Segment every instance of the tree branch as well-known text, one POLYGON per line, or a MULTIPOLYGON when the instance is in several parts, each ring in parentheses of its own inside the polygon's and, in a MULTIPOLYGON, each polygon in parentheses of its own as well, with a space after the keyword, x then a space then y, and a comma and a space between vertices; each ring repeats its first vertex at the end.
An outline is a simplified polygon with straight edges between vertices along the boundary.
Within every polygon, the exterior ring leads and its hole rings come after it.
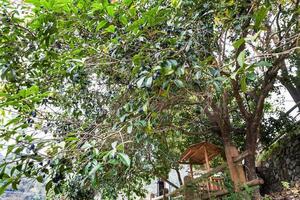
POLYGON ((243 104, 243 100, 239 92, 239 89, 238 84, 236 80, 231 80, 231 82, 233 89, 233 93, 237 102, 239 109, 240 110, 242 115, 245 120, 248 120, 250 118, 250 114, 245 107, 244 102, 243 104))

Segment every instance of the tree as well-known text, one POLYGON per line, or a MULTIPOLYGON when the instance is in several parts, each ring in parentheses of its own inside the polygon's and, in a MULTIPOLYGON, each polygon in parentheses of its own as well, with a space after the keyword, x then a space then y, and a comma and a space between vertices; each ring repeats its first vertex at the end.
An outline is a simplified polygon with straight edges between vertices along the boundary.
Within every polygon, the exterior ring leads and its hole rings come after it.
POLYGON ((1 136, 11 143, 6 147, 8 156, 13 153, 14 157, 1 164, 3 184, 2 191, 10 183, 16 187, 20 178, 25 175, 41 181, 46 180, 46 189, 60 193, 74 183, 74 177, 79 178, 82 187, 101 192, 104 197, 115 199, 119 193, 127 195, 143 195, 142 185, 155 175, 164 178, 172 167, 176 169, 176 159, 184 148, 192 141, 207 140, 224 145, 226 156, 230 160, 229 146, 238 146, 251 152, 246 162, 249 180, 256 178, 255 167, 255 154, 265 107, 265 100, 272 90, 284 60, 289 58, 289 53, 297 51, 298 29, 296 21, 298 15, 297 8, 298 2, 289 1, 284 4, 276 1, 245 1, 241 2, 227 1, 135 1, 127 0, 120 2, 72 0, 68 1, 56 0, 42 1, 30 0, 34 7, 22 8, 22 15, 5 1, 1 4, 1 43, 0 62, 2 70, 1 108, 5 110, 4 114, 12 119, 6 122, 1 136), (280 29, 281 39, 277 36, 278 30, 273 19, 284 16, 276 14, 280 8, 280 13, 288 12, 291 19, 290 29, 280 29), (15 165, 10 175, 5 170, 7 164, 15 165), (43 139, 42 134, 51 135, 43 139))
POLYGON ((282 66, 282 72, 280 77, 279 78, 279 79, 281 83, 287 90, 291 96, 298 107, 299 111, 300 111, 300 81, 299 76, 300 78, 299 71, 299 55, 298 53, 294 53, 289 60, 290 64, 288 68, 286 63, 283 63, 282 66), (295 73, 294 71, 295 69, 295 73))

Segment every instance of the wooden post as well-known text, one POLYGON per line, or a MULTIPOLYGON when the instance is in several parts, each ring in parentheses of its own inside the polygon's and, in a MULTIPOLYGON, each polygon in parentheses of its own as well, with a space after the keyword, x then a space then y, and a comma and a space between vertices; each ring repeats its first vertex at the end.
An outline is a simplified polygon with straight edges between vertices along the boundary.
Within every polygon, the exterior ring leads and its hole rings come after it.
POLYGON ((240 164, 237 163, 236 165, 234 162, 234 157, 236 157, 238 156, 238 152, 235 146, 226 144, 223 146, 225 147, 225 151, 227 163, 231 178, 234 184, 235 191, 239 191, 239 185, 241 185, 246 182, 245 174, 243 168, 240 164))
POLYGON ((204 147, 205 156, 206 166, 207 171, 211 170, 210 169, 209 162, 208 158, 207 151, 206 147, 204 147))
POLYGON ((232 146, 231 148, 231 152, 233 157, 233 161, 235 164, 236 169, 238 174, 239 182, 240 184, 244 184, 246 182, 246 178, 244 170, 242 164, 242 160, 241 160, 237 162, 234 161, 234 158, 239 157, 239 153, 236 147, 232 146))
POLYGON ((193 180, 193 173, 192 164, 190 164, 190 171, 191 177, 193 180))
MULTIPOLYGON (((210 170, 209 162, 208 158, 207 151, 206 147, 204 147, 205 160, 206 164, 206 169, 208 173, 210 170)), ((210 185, 211 177, 209 177, 206 184, 207 184, 207 191, 210 198, 210 185)))

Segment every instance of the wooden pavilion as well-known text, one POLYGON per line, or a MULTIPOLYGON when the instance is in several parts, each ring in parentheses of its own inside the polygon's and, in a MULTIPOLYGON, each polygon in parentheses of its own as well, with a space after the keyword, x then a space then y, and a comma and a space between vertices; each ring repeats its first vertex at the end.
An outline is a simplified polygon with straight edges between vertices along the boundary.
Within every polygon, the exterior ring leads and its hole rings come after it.
MULTIPOLYGON (((194 178, 193 167, 193 165, 204 165, 205 167, 205 171, 206 173, 212 170, 211 169, 209 162, 214 158, 222 153, 222 149, 215 145, 207 142, 201 142, 190 146, 182 155, 179 161, 180 164, 186 164, 190 165, 190 175, 192 179, 194 178)), ((208 181, 202 186, 202 189, 204 189, 208 191, 215 190, 220 190, 222 189, 222 185, 224 185, 223 180, 222 178, 210 177, 208 181), (204 187, 205 184, 208 187, 204 187)))
POLYGON ((179 160, 179 164, 188 164, 190 167, 190 176, 186 176, 184 181, 184 185, 172 192, 152 199, 155 200, 165 199, 170 196, 173 197, 184 197, 185 200, 204 199, 218 198, 228 194, 230 192, 225 188, 223 178, 213 176, 217 173, 222 172, 226 169, 228 169, 230 174, 231 179, 233 182, 235 191, 237 192, 241 190, 245 186, 252 187, 263 183, 263 180, 259 179, 255 179, 247 182, 246 179, 245 172, 243 168, 242 162, 249 154, 248 150, 240 154, 235 146, 231 145, 224 145, 224 148, 221 148, 213 144, 206 142, 201 142, 196 144, 191 145, 181 156, 179 160), (223 155, 224 152, 225 156, 223 158, 227 161, 221 165, 211 169, 209 162, 214 158, 219 155, 223 155), (204 173, 199 177, 194 177, 193 170, 193 165, 204 165, 205 169, 204 173), (195 189, 192 185, 196 186, 196 190, 190 190, 191 188, 195 189))
POLYGON ((183 153, 179 161, 180 164, 189 164, 190 166, 191 175, 193 178, 193 174, 192 165, 205 165, 206 170, 210 170, 210 168, 209 161, 210 161, 218 155, 220 155, 222 151, 219 147, 213 144, 206 142, 200 142, 202 143, 198 143, 191 146, 183 153))

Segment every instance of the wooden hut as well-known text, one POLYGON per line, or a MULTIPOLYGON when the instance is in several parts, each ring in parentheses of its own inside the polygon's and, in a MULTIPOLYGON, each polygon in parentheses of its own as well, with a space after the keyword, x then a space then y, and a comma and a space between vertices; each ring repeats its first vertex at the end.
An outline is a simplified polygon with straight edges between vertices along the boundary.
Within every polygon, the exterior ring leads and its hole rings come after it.
MULTIPOLYGON (((206 173, 210 171, 211 169, 210 164, 209 162, 214 158, 222 153, 222 149, 215 145, 207 142, 201 142, 190 146, 182 155, 179 161, 180 164, 188 164, 190 167, 190 174, 191 178, 194 178, 193 165, 204 165, 205 167, 205 171, 206 173)), ((211 191, 212 190, 222 190, 223 188, 223 180, 222 178, 210 177, 209 180, 202 185, 202 189, 211 191)))
POLYGON ((230 177, 233 182, 235 191, 240 191, 245 186, 252 187, 263 183, 263 180, 259 179, 256 179, 246 182, 245 172, 242 165, 242 162, 249 154, 248 150, 240 154, 235 146, 231 145, 224 145, 224 148, 221 148, 213 144, 206 142, 201 142, 196 144, 191 145, 181 156, 179 160, 179 164, 188 164, 190 167, 190 176, 186 176, 184 185, 172 192, 166 195, 162 195, 153 199, 157 200, 164 199, 170 196, 173 197, 182 197, 186 200, 200 199, 204 199, 218 198, 228 194, 230 192, 225 188, 223 178, 213 176, 217 173, 222 172, 226 169, 229 169, 230 177), (210 165, 210 161, 214 158, 219 155, 223 155, 223 151, 225 155, 223 158, 227 161, 219 166, 213 169, 210 165), (205 173, 198 177, 194 177, 193 170, 193 165, 205 165, 205 173))

